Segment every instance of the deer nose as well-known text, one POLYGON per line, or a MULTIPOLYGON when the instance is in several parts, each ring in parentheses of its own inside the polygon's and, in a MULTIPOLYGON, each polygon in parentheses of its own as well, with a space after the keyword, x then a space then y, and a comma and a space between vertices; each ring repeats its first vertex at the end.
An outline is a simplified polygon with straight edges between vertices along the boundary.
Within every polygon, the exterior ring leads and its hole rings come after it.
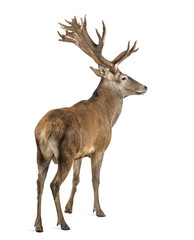
POLYGON ((147 86, 144 86, 144 90, 146 93, 147 89, 147 86))

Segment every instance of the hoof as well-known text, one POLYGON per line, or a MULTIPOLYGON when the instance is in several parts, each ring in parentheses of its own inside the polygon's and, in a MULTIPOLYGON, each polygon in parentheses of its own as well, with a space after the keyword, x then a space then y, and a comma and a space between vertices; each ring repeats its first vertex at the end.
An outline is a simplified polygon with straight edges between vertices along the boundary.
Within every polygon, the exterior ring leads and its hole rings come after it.
POLYGON ((69 226, 66 224, 61 224, 61 229, 64 230, 70 230, 69 226))
POLYGON ((71 208, 67 208, 66 206, 65 211, 65 213, 67 213, 71 214, 72 213, 72 209, 71 208))
POLYGON ((40 226, 36 226, 36 230, 35 228, 36 232, 43 232, 43 228, 41 224, 40 226))
POLYGON ((105 217, 106 216, 102 210, 98 210, 100 211, 96 211, 96 216, 101 217, 105 217))
POLYGON ((94 213, 96 211, 96 216, 101 217, 105 217, 106 216, 104 212, 100 209, 99 210, 93 210, 94 213))

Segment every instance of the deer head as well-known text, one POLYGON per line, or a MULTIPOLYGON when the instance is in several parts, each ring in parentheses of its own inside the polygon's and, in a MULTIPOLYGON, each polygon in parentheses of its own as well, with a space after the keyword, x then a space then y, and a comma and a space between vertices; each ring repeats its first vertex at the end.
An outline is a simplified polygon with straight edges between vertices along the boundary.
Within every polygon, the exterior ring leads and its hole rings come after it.
POLYGON ((61 38, 59 41, 67 42, 71 42, 78 46, 83 51, 93 59, 98 65, 98 69, 91 67, 91 68, 96 75, 104 79, 115 87, 119 93, 123 98, 132 95, 138 95, 143 94, 147 91, 147 87, 139 83, 119 70, 118 65, 133 53, 137 51, 136 45, 137 41, 136 40, 134 44, 131 49, 129 40, 127 50, 122 52, 112 61, 108 60, 102 56, 102 51, 104 44, 106 33, 106 28, 104 22, 102 21, 103 26, 103 30, 102 37, 99 33, 97 29, 96 30, 97 35, 99 40, 98 44, 94 43, 90 37, 87 31, 86 26, 87 24, 86 15, 84 19, 85 20, 81 19, 81 24, 78 23, 76 17, 72 18, 72 22, 66 21, 69 25, 69 26, 59 23, 61 26, 61 28, 66 30, 66 35, 58 33, 61 38))

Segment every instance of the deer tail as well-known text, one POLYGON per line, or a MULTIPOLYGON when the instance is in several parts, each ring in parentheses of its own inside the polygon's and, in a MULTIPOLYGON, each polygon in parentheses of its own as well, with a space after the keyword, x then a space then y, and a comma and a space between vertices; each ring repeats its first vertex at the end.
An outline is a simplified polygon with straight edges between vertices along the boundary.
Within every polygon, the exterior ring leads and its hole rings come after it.
POLYGON ((47 143, 52 132, 52 123, 48 122, 47 121, 44 125, 44 139, 46 143, 47 143))

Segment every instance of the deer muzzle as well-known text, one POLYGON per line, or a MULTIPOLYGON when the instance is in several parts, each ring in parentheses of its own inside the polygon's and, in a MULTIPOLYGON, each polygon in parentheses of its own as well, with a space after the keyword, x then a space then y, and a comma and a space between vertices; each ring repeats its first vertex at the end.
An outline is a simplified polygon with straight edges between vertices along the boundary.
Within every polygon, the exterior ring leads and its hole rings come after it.
POLYGON ((137 95, 141 95, 147 92, 147 86, 143 85, 142 85, 141 89, 136 92, 137 95))

